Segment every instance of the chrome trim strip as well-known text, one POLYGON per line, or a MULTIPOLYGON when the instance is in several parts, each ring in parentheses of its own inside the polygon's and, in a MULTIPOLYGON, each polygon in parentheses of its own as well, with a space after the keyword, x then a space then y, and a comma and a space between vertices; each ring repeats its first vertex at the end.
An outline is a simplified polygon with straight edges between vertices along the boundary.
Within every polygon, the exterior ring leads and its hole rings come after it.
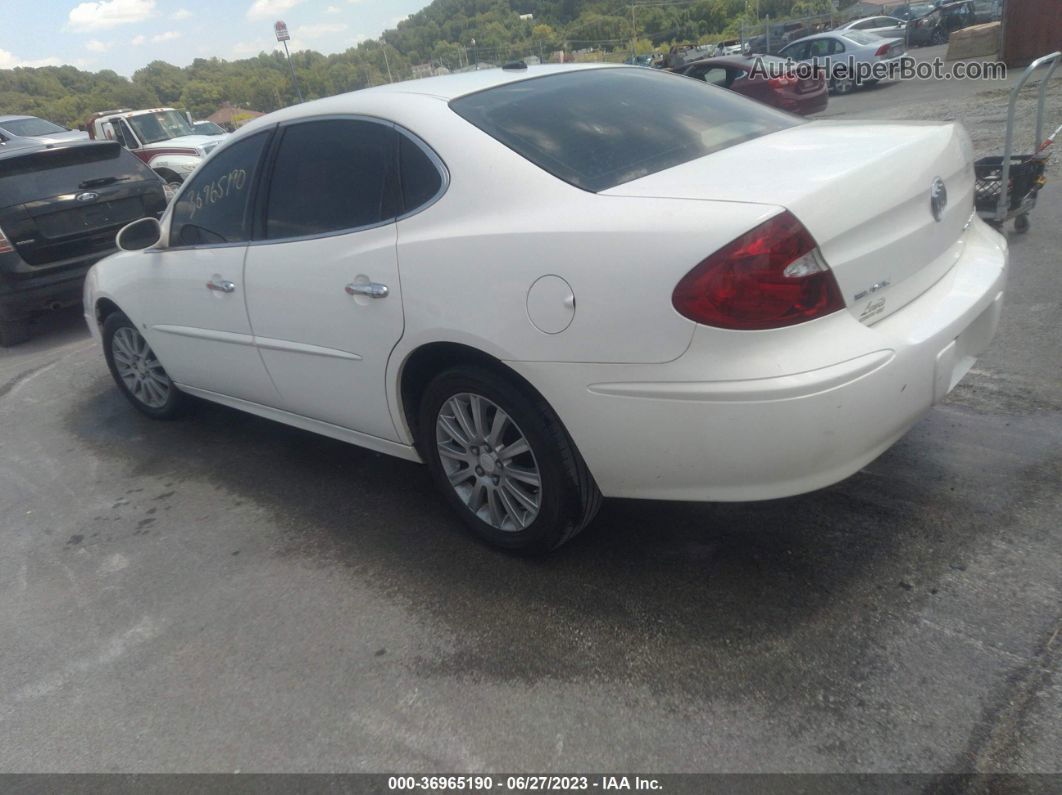
POLYGON ((253 341, 260 349, 296 353, 341 359, 351 361, 362 361, 362 357, 355 353, 329 348, 284 340, 259 337, 255 336, 253 341))
POLYGON ((172 335, 223 343, 249 346, 254 345, 254 338, 250 335, 198 328, 172 325, 154 325, 151 330, 172 335))

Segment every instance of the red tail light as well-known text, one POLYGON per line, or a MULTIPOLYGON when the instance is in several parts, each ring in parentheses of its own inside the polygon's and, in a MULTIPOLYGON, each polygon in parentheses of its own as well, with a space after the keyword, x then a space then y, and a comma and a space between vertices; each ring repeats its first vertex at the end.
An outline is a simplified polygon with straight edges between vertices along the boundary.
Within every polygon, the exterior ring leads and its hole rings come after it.
POLYGON ((884 44, 880 47, 879 47, 874 56, 880 57, 885 56, 889 51, 892 45, 888 44, 884 44))
POLYGON ((12 245, 1 229, 0 230, 0 253, 10 253, 14 251, 14 249, 12 245))
POLYGON ((832 313, 844 307, 843 297, 831 271, 823 259, 811 234, 790 212, 784 211, 733 241, 701 262, 680 281, 673 293, 673 305, 680 314, 698 323, 729 329, 758 330, 778 328, 797 324, 832 313))
POLYGON ((798 78, 787 76, 780 76, 778 77, 770 78, 768 81, 768 85, 773 89, 784 89, 799 82, 798 78))

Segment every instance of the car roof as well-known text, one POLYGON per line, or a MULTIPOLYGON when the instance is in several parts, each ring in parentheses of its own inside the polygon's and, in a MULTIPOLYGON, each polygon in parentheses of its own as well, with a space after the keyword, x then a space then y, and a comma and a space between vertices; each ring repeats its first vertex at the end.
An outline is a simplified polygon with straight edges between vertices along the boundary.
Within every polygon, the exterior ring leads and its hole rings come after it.
POLYGON ((39 118, 34 116, 28 115, 0 115, 0 124, 10 121, 19 120, 32 119, 39 118))
POLYGON ((681 66, 677 69, 685 69, 691 66, 700 65, 726 65, 738 67, 747 67, 753 65, 757 60, 761 60, 766 63, 775 62, 784 62, 787 60, 777 56, 765 54, 762 55, 756 54, 748 56, 735 54, 726 56, 714 56, 695 60, 681 66))
POLYGON ((545 76, 598 69, 625 69, 643 72, 646 67, 621 64, 585 63, 587 64, 539 65, 518 69, 493 68, 381 85, 289 106, 257 118, 240 127, 237 139, 274 125, 311 116, 340 115, 372 109, 373 100, 403 96, 407 101, 436 103, 441 100, 447 101, 495 87, 545 76))
POLYGON ((101 146, 119 146, 115 141, 100 141, 85 139, 80 139, 68 141, 62 143, 48 144, 36 142, 32 139, 22 138, 15 142, 15 148, 9 148, 0 145, 0 159, 18 155, 19 156, 34 152, 62 150, 84 147, 101 146))

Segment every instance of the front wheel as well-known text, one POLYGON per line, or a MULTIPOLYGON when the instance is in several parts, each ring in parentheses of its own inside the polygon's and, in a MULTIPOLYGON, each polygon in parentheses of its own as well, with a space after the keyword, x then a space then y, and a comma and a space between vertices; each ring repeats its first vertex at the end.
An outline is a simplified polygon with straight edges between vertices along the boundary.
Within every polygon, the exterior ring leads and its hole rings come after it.
POLYGON ((183 413, 187 406, 188 398, 178 390, 146 341, 129 318, 118 311, 106 318, 102 334, 106 361, 114 379, 123 395, 141 412, 154 419, 172 419, 183 413))
POLYGON ((601 495, 577 449, 551 408, 538 396, 520 388, 514 380, 482 367, 460 366, 441 373, 428 385, 421 403, 418 420, 419 446, 433 477, 444 496, 471 529, 487 543, 511 550, 538 554, 555 549, 571 539, 592 520, 600 506, 601 495))

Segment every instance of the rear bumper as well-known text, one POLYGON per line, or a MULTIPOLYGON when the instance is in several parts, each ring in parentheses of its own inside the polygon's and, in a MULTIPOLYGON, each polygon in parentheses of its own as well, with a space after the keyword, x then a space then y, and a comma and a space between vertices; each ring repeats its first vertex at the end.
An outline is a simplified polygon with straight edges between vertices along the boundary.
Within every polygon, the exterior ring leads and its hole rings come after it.
POLYGON ((85 275, 92 265, 108 253, 103 254, 43 267, 38 271, 20 263, 17 275, 13 275, 7 267, 0 268, 0 311, 7 318, 27 317, 46 310, 80 304, 85 275))
POLYGON ((510 362, 511 366, 537 387, 560 415, 606 496, 683 500, 738 501, 777 498, 819 489, 853 474, 887 449, 958 383, 992 339, 1000 318, 1007 260, 1005 240, 976 220, 964 236, 964 253, 952 270, 921 296, 873 326, 864 326, 846 310, 794 328, 765 332, 729 332, 700 326, 687 353, 666 365, 601 365, 510 362))

